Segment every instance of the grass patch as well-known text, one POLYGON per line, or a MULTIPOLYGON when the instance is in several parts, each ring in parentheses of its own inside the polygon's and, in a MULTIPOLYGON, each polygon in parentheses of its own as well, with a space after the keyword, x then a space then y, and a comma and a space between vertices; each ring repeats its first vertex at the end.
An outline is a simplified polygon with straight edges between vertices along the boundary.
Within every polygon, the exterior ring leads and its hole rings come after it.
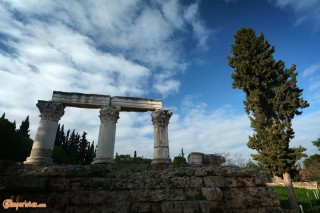
MULTIPOLYGON (((320 199, 315 197, 313 190, 306 189, 300 188, 294 188, 294 191, 298 201, 298 205, 302 205, 304 212, 305 213, 315 213, 320 212, 320 199)), ((291 208, 288 199, 286 188, 282 186, 275 186, 273 187, 276 192, 278 197, 281 204, 281 207, 285 209, 289 209, 291 208)), ((320 196, 320 190, 318 190, 318 196, 320 196)))

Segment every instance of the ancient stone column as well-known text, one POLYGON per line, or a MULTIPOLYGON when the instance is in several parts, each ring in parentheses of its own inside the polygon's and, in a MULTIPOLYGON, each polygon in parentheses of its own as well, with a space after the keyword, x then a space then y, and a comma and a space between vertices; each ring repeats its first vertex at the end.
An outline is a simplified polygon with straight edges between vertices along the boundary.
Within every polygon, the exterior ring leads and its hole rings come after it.
POLYGON ((51 158, 58 125, 58 122, 63 115, 65 106, 62 104, 49 101, 41 101, 39 100, 36 106, 39 108, 41 120, 40 120, 39 124, 33 144, 30 156, 26 160, 23 164, 34 164, 38 165, 43 164, 52 164, 52 158, 51 158))
POLYGON ((98 142, 96 156, 93 161, 92 163, 95 164, 103 164, 114 163, 114 149, 115 145, 116 125, 117 121, 119 117, 119 115, 120 107, 104 106, 106 107, 101 108, 100 113, 100 117, 99 115, 101 122, 99 132, 98 142))
POLYGON ((154 127, 154 158, 152 162, 154 164, 167 163, 171 163, 171 160, 169 155, 169 151, 168 130, 168 126, 169 120, 173 113, 169 110, 156 110, 150 115, 152 116, 152 120, 154 127))

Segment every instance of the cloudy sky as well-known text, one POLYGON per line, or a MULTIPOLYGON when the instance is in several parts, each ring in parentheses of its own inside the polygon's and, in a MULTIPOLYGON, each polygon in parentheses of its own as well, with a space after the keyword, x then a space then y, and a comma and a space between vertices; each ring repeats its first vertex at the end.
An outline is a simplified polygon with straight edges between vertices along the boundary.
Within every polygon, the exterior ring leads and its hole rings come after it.
MULTIPOLYGON (((248 135, 252 134, 248 118, 244 111, 243 101, 245 97, 242 91, 231 89, 231 76, 232 70, 228 65, 226 56, 231 56, 230 48, 235 32, 242 27, 253 27, 257 34, 264 33, 266 38, 276 48, 275 59, 284 61, 288 67, 295 63, 299 72, 298 86, 304 89, 303 97, 310 103, 310 107, 304 110, 302 115, 293 120, 296 136, 290 145, 295 146, 302 145, 308 149, 307 154, 313 154, 318 151, 310 142, 320 136, 320 0, 189 0, 185 1, 147 0, 64 1, 44 0, 9 0, 0 0, 0 114, 4 112, 9 120, 16 120, 18 126, 29 114, 31 125, 31 137, 34 137, 39 121, 39 111, 36 106, 37 100, 50 100, 53 91, 92 93, 116 96, 126 96, 162 99, 164 108, 173 110, 173 114, 169 126, 170 153, 172 157, 178 155, 181 149, 187 154, 193 151, 208 153, 240 153, 248 157, 253 151, 246 147, 248 135)), ((143 113, 123 112, 118 119, 115 152, 122 154, 132 154, 136 149, 139 155, 152 158, 153 154, 153 129, 150 112, 143 113)), ((74 129, 80 133, 84 131, 88 132, 88 140, 97 142, 100 121, 98 110, 88 109, 66 108, 65 114, 59 123, 64 124, 66 129, 74 129)))

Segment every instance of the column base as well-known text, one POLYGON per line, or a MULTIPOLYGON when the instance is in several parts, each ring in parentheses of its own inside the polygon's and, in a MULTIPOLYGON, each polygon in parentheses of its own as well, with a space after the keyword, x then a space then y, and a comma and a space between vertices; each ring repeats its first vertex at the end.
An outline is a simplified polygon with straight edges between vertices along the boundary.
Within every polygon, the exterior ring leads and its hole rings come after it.
POLYGON ((152 164, 170 164, 171 163, 171 159, 169 158, 163 158, 159 159, 153 159, 151 163, 152 164))
POLYGON ((114 159, 110 158, 94 158, 92 163, 90 164, 115 164, 114 159))
POLYGON ((22 163, 29 165, 50 165, 54 163, 51 161, 53 161, 52 158, 44 157, 29 157, 22 163))

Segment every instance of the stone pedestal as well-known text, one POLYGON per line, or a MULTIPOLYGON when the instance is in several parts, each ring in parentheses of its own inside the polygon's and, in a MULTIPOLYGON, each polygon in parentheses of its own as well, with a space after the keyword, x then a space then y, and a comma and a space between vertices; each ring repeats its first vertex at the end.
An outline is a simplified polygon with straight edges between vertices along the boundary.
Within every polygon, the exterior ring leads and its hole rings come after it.
POLYGON ((114 163, 114 149, 115 143, 116 125, 119 115, 120 107, 104 106, 106 107, 101 108, 100 113, 100 118, 101 122, 99 131, 99 135, 96 156, 92 163, 95 164, 103 164, 114 163))
POLYGON ((52 158, 51 158, 58 125, 58 122, 64 113, 64 105, 60 103, 54 103, 50 101, 38 101, 37 105, 36 105, 39 109, 41 114, 40 117, 41 117, 32 148, 30 156, 26 159, 25 164, 34 164, 38 165, 43 164, 52 164, 52 158))
POLYGON ((152 162, 154 164, 167 163, 171 163, 171 160, 169 155, 169 151, 168 130, 168 126, 169 120, 173 113, 169 110, 156 110, 150 115, 152 116, 152 120, 154 127, 154 158, 152 162))

